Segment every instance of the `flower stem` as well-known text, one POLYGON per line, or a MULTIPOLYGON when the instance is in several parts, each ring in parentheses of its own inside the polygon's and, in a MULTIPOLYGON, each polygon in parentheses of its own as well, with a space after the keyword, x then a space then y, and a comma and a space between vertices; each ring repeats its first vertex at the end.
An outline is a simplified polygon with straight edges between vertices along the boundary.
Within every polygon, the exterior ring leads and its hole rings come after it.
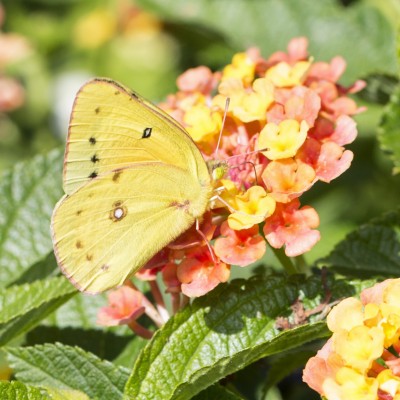
POLYGON ((287 273, 291 275, 299 272, 298 270, 292 261, 284 252, 283 248, 277 249, 274 248, 270 246, 275 255, 287 273))
POLYGON ((134 320, 132 320, 128 325, 132 331, 138 335, 139 336, 146 339, 151 339, 153 335, 154 332, 151 331, 141 325, 134 320))
MULTIPOLYGON (((161 327, 166 321, 163 317, 145 295, 143 295, 142 303, 146 313, 150 319, 152 319, 155 324, 157 327, 161 327)), ((132 281, 128 280, 124 283, 137 291, 139 291, 132 281)))
POLYGON ((300 255, 296 257, 295 258, 295 263, 297 270, 301 273, 308 274, 310 271, 309 265, 307 263, 305 259, 304 255, 300 255))
POLYGON ((171 293, 172 309, 173 314, 176 314, 180 307, 181 302, 180 293, 171 293))
POLYGON ((152 295, 156 304, 157 309, 161 317, 164 321, 165 323, 169 318, 170 316, 167 309, 158 284, 156 280, 149 282, 152 295))

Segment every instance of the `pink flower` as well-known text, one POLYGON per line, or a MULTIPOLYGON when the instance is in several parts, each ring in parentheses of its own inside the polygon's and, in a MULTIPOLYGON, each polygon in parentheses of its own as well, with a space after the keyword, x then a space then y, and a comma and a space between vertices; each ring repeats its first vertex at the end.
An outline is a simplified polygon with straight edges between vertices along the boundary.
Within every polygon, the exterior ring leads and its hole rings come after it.
POLYGON ((319 217, 315 210, 309 206, 305 206, 299 209, 300 203, 298 199, 295 199, 287 204, 277 203, 276 211, 271 217, 266 220, 263 230, 266 238, 270 245, 275 248, 280 248, 285 245, 285 252, 287 256, 292 257, 300 255, 310 250, 320 239, 320 232, 314 229, 319 226, 319 217))
POLYGON ((97 324, 105 326, 113 326, 127 324, 138 318, 144 313, 145 309, 143 305, 143 294, 140 292, 128 286, 121 286, 121 287, 109 293, 108 298, 109 306, 103 307, 99 310, 97 318, 97 324))
POLYGON ((177 78, 177 83, 178 89, 184 92, 199 92, 203 94, 209 94, 217 85, 218 80, 220 76, 220 73, 213 73, 208 67, 202 66, 197 67, 189 69, 182 74, 177 78))
POLYGON ((303 86, 298 86, 291 89, 275 89, 275 104, 267 111, 267 118, 268 122, 273 122, 277 124, 286 119, 294 119, 300 122, 304 120, 309 127, 313 127, 321 107, 321 100, 315 91, 303 86))

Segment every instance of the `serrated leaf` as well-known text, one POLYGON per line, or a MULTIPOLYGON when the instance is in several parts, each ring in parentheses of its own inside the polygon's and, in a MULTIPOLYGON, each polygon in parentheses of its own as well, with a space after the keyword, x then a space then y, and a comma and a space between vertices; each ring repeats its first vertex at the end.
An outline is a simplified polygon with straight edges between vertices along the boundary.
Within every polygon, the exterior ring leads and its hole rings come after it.
POLYGON ((393 173, 396 174, 400 172, 400 85, 398 85, 391 97, 389 103, 385 108, 379 128, 379 138, 382 150, 386 152, 394 163, 393 173))
POLYGON ((67 390, 76 390, 86 393, 91 399, 108 400, 116 400, 122 398, 124 386, 129 375, 129 371, 124 368, 115 366, 111 363, 101 359, 77 347, 71 347, 57 343, 27 347, 11 347, 6 349, 7 355, 10 365, 14 369, 17 379, 25 383, 36 386, 47 386, 67 390))
POLYGON ((20 382, 15 381, 11 382, 0 381, 0 399, 5 400, 49 400, 53 398, 43 389, 27 386, 20 382))
POLYGON ((61 180, 62 152, 58 149, 52 151, 45 156, 40 155, 27 162, 18 163, 14 168, 4 174, 0 179, 0 286, 6 286, 17 279, 32 265, 43 259, 52 249, 49 226, 51 213, 56 202, 62 195, 61 180))
POLYGON ((244 400, 244 398, 237 394, 220 385, 216 384, 215 384, 206 389, 200 393, 198 395, 194 396, 192 400, 216 400, 214 399, 223 400, 244 400))
POLYGON ((328 266, 339 272, 348 276, 370 277, 373 276, 389 276, 398 277, 400 270, 400 208, 395 211, 390 212, 381 217, 372 220, 351 233, 342 241, 337 244, 334 249, 327 257, 317 261, 318 265, 328 266))
POLYGON ((261 48, 265 57, 274 51, 285 49, 290 39, 297 36, 307 36, 310 41, 310 52, 318 60, 327 60, 337 55, 343 56, 348 62, 345 77, 351 81, 375 72, 382 72, 392 74, 397 73, 396 47, 395 34, 389 23, 376 8, 367 6, 363 3, 343 8, 338 1, 330 0, 319 1, 309 0, 274 0, 264 1, 232 0, 199 0, 189 3, 185 0, 139 0, 140 4, 166 19, 204 26, 223 34, 238 49, 242 50, 255 45, 261 48))
POLYGON ((19 285, 15 285, 7 289, 0 290, 0 345, 4 344, 18 335, 26 332, 33 327, 50 313, 77 293, 76 289, 63 277, 57 277, 46 280, 34 282, 30 284, 19 285))
MULTIPOLYGON (((136 400, 147 399, 188 399, 213 383, 263 357, 295 347, 299 346, 308 341, 329 335, 324 322, 316 322, 281 331, 276 323, 276 317, 285 315, 289 317, 292 313, 290 306, 301 295, 323 296, 323 287, 321 280, 317 291, 315 287, 316 277, 307 280, 302 276, 292 276, 288 278, 283 275, 274 275, 255 277, 249 280, 236 280, 227 285, 222 285, 216 290, 203 298, 196 299, 193 303, 169 320, 165 326, 157 332, 138 358, 125 390, 127 398, 136 400)), ((355 292, 356 287, 353 282, 340 281, 329 287, 335 297, 337 292, 343 293, 347 287, 347 295, 355 292)))

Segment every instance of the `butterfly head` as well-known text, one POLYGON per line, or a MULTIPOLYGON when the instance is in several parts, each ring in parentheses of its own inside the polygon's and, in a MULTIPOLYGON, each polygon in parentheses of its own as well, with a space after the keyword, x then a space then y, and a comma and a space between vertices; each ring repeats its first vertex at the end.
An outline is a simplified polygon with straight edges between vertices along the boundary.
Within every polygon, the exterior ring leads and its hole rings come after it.
POLYGON ((213 180, 213 181, 217 181, 223 178, 228 170, 229 168, 227 162, 219 160, 212 160, 207 163, 210 174, 213 180))

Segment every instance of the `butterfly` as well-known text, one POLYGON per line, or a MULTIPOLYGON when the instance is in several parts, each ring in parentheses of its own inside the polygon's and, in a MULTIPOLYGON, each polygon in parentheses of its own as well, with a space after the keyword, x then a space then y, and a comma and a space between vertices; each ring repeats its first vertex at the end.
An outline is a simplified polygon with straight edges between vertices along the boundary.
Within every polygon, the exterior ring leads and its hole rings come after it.
POLYGON ((81 291, 94 294, 122 285, 127 278, 141 268, 157 253, 193 225, 206 211, 213 192, 213 181, 212 174, 200 151, 184 128, 165 112, 117 82, 104 78, 96 78, 83 85, 76 96, 71 115, 63 168, 63 187, 66 194, 57 204, 53 212, 51 226, 53 245, 57 261, 64 275, 81 291))

